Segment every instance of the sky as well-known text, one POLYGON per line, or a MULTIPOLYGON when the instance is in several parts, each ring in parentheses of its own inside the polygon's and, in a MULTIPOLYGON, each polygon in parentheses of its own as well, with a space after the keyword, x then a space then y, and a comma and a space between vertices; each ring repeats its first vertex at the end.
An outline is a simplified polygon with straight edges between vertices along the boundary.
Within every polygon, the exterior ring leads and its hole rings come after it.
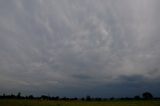
POLYGON ((160 7, 160 0, 0 0, 0 94, 6 93, 10 94, 20 92, 24 95, 32 94, 37 96, 41 95, 45 95, 75 97, 82 97, 88 95, 95 97, 120 97, 140 95, 147 90, 155 96, 160 96, 160 34, 160 15, 159 11, 160 7))

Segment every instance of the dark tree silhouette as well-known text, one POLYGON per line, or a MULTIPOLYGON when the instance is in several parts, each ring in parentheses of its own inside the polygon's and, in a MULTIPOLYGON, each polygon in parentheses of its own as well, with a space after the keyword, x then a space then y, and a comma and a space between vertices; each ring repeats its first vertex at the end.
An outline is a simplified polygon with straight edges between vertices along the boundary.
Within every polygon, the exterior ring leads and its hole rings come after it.
POLYGON ((89 101, 91 100, 91 97, 90 96, 86 96, 86 100, 89 101))
POLYGON ((19 92, 18 91, 17 98, 21 98, 21 93, 19 92))
POLYGON ((135 98, 133 99, 137 100, 141 99, 139 95, 137 95, 133 97, 135 98))
POLYGON ((34 96, 33 95, 29 95, 28 98, 29 99, 34 99, 34 96))
POLYGON ((116 98, 112 97, 111 96, 110 100, 114 100, 116 98))
POLYGON ((144 99, 152 99, 153 97, 153 95, 149 92, 144 92, 142 95, 144 99))

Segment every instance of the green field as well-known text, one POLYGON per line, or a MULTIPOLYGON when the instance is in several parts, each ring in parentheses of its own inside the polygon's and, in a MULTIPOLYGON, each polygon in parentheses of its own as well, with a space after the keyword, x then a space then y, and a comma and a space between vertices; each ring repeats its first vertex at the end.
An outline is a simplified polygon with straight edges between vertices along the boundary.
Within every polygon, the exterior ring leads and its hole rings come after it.
POLYGON ((152 100, 148 100, 148 101, 146 100, 142 101, 144 100, 135 101, 137 100, 124 101, 126 100, 120 101, 116 100, 112 101, 55 101, 39 100, 0 100, 0 106, 160 106, 160 101, 152 100))

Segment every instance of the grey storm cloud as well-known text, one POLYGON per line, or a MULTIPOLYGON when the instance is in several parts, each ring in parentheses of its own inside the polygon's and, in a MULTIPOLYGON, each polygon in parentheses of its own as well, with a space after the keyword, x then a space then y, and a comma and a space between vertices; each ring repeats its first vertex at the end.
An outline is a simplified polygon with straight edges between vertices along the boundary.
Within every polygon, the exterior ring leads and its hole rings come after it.
POLYGON ((80 0, 1 0, 0 3, 0 78, 0 90, 3 92, 9 92, 20 91, 29 92, 37 94, 40 94, 48 92, 52 94, 73 96, 85 94, 92 91, 96 95, 116 95, 120 94, 122 89, 131 89, 127 86, 133 85, 137 87, 142 84, 145 86, 138 89, 132 86, 135 91, 136 92, 149 89, 150 90, 154 90, 156 94, 160 95, 157 89, 160 88, 158 80, 160 76, 160 38, 159 34, 160 20, 159 7, 160 3, 159 0, 80 0), (125 84, 127 88, 123 88, 125 84))

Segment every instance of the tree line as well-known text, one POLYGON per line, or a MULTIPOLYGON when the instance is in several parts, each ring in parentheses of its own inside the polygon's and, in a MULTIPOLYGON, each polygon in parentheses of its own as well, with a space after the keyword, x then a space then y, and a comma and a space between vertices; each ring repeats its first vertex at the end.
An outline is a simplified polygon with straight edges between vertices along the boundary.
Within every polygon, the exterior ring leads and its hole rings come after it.
POLYGON ((160 97, 154 97, 150 92, 146 92, 142 93, 142 96, 137 95, 131 98, 132 97, 113 98, 115 97, 108 98, 92 97, 88 95, 88 96, 80 98, 75 97, 75 98, 62 97, 56 96, 55 97, 53 96, 42 95, 39 97, 35 97, 32 95, 26 96, 22 96, 20 92, 16 94, 17 95, 13 94, 8 95, 6 94, 0 95, 0 99, 32 99, 47 100, 79 100, 86 101, 90 101, 97 100, 95 101, 110 100, 145 100, 156 99, 160 100, 160 97))

